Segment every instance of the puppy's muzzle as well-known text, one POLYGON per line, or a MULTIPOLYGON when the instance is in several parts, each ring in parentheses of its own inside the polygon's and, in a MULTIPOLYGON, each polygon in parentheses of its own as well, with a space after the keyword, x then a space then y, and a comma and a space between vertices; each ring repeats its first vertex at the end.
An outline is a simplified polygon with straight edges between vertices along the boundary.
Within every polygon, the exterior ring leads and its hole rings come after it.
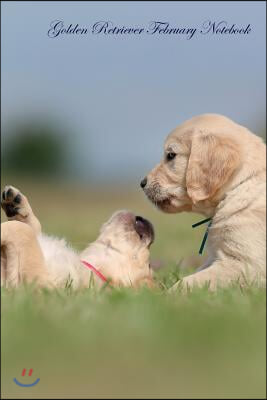
POLYGON ((155 238, 155 235, 153 226, 149 221, 144 218, 140 216, 136 216, 135 221, 135 229, 141 239, 149 239, 149 245, 150 243, 151 245, 155 238))

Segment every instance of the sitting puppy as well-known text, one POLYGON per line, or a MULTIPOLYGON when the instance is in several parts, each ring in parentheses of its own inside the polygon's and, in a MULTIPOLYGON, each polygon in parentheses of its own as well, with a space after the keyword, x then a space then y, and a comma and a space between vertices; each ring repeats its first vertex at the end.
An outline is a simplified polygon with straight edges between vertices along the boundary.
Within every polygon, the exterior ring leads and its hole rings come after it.
POLYGON ((164 151, 164 158, 160 164, 156 166, 142 182, 141 186, 150 200, 161 210, 167 213, 178 213, 184 211, 191 211, 203 214, 211 219, 208 231, 207 251, 209 255, 207 261, 198 272, 182 279, 181 283, 182 287, 188 287, 208 285, 214 290, 218 285, 227 287, 232 281, 266 283, 266 147, 262 140, 244 127, 237 124, 224 116, 213 114, 205 114, 193 118, 185 122, 170 133, 165 142, 164 151))
POLYGON ((1 204, 9 220, 1 224, 1 277, 2 285, 9 287, 16 287, 23 282, 31 282, 35 281, 38 286, 45 287, 64 287, 70 282, 73 288, 89 287, 89 283, 93 279, 96 285, 100 287, 108 282, 114 286, 125 286, 138 287, 143 284, 153 286, 149 261, 149 248, 154 239, 154 232, 152 224, 148 221, 127 211, 118 211, 104 224, 96 241, 90 244, 80 255, 67 245, 64 240, 44 235, 41 231, 40 223, 34 214, 26 197, 16 188, 9 186, 3 190, 1 204))

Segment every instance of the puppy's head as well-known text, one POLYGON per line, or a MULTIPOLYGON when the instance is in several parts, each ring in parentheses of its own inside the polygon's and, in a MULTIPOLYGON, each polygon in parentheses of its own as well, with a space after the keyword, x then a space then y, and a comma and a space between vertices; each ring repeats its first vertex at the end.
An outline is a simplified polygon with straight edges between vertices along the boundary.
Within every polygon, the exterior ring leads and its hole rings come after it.
POLYGON ((163 211, 169 213, 174 213, 184 211, 191 211, 193 206, 197 205, 201 202, 214 202, 218 201, 240 164, 241 151, 237 137, 234 133, 237 125, 233 122, 225 117, 211 114, 196 117, 186 122, 170 133, 165 142, 163 160, 152 170, 141 184, 146 194, 151 201, 163 211))
POLYGON ((146 283, 151 286, 152 281, 149 260, 149 249, 154 240, 154 232, 153 225, 143 217, 134 215, 132 212, 124 210, 115 213, 102 227, 98 240, 105 244, 108 256, 106 264, 106 274, 111 277, 113 283, 125 286, 139 286, 139 284, 146 283))

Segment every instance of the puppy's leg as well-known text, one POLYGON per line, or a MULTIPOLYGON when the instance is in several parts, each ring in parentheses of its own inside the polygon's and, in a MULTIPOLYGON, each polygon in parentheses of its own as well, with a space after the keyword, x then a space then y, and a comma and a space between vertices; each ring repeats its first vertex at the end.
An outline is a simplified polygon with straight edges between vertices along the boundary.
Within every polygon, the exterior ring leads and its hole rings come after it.
POLYGON ((236 282, 242 285, 248 283, 253 280, 261 281, 260 272, 257 276, 255 273, 251 274, 251 271, 247 270, 241 262, 232 260, 224 259, 226 260, 218 260, 214 262, 211 266, 196 273, 188 276, 179 281, 170 289, 171 293, 180 287, 183 291, 187 289, 191 289, 195 287, 202 287, 207 286, 211 290, 215 290, 219 287, 226 287, 236 282))
POLYGON ((1 205, 7 216, 9 221, 15 220, 18 221, 23 222, 31 226, 35 233, 38 234, 41 232, 41 227, 40 223, 34 214, 27 199, 25 195, 24 195, 17 189, 11 186, 6 186, 2 192, 1 205))
POLYGON ((31 226, 18 221, 9 221, 1 224, 1 257, 3 254, 3 265, 1 261, 1 269, 4 268, 3 274, 1 270, 1 274, 3 280, 2 285, 9 287, 17 287, 20 283, 25 282, 29 283, 35 281, 40 286, 51 286, 48 282, 44 258, 35 233, 31 226))

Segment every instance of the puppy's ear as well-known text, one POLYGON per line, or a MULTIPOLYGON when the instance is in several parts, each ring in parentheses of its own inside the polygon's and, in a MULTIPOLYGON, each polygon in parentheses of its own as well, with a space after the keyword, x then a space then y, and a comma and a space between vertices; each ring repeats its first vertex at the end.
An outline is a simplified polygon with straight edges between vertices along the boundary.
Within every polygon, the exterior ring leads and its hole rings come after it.
POLYGON ((240 151, 236 143, 229 137, 221 137, 209 133, 199 132, 192 136, 191 152, 188 164, 186 179, 187 192, 193 203, 195 204, 199 201, 209 199, 226 183, 240 164, 240 151))

